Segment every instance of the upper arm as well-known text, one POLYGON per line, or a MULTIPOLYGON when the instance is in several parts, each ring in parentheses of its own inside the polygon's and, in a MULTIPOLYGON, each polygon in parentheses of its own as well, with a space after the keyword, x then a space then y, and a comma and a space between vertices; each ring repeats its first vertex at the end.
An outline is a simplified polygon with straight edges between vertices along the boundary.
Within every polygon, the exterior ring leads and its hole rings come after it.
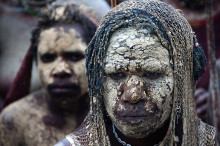
POLYGON ((20 128, 18 127, 17 122, 20 120, 16 119, 16 110, 12 108, 13 109, 9 108, 11 109, 6 108, 5 111, 4 109, 0 115, 0 145, 11 146, 16 146, 20 144, 21 144, 21 137, 22 137, 20 128))

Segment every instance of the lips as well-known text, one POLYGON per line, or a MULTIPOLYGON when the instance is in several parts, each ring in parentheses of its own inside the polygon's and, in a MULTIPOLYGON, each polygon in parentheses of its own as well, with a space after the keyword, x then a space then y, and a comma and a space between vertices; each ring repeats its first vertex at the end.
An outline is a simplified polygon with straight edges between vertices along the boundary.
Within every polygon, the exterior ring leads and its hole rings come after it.
POLYGON ((146 111, 142 110, 138 112, 134 111, 126 110, 122 110, 124 111, 118 111, 114 113, 117 115, 118 119, 131 124, 139 124, 141 121, 146 120, 146 119, 151 117, 146 111))
POLYGON ((146 120, 147 116, 125 116, 118 118, 125 122, 132 124, 138 124, 144 120, 146 120))
POLYGON ((61 83, 55 83, 48 86, 48 90, 50 94, 57 95, 76 95, 80 94, 81 90, 80 86, 76 84, 72 83, 64 82, 65 83, 59 82, 61 83))

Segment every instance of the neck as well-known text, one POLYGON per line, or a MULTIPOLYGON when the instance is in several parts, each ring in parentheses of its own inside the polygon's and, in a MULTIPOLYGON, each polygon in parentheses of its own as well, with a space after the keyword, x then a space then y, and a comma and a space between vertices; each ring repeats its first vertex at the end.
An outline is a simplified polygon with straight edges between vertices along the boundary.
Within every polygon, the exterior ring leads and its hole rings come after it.
POLYGON ((50 99, 53 99, 48 96, 50 95, 45 95, 49 97, 47 97, 47 102, 49 106, 50 111, 54 113, 59 113, 67 115, 73 115, 77 116, 79 115, 81 116, 87 114, 87 113, 89 109, 89 97, 87 93, 86 94, 80 97, 79 98, 77 101, 73 102, 66 102, 66 104, 63 104, 55 102, 52 100, 50 99))
MULTIPOLYGON (((138 146, 147 146, 145 145, 152 146, 158 144, 163 140, 167 132, 169 125, 169 120, 164 124, 165 125, 150 135, 144 138, 133 138, 127 137, 123 134, 115 127, 115 130, 118 135, 119 138, 124 141, 128 144, 138 146)), ((113 132, 112 127, 109 123, 108 126, 107 131, 111 141, 111 145, 117 146, 121 146, 121 145, 116 138, 113 132)))

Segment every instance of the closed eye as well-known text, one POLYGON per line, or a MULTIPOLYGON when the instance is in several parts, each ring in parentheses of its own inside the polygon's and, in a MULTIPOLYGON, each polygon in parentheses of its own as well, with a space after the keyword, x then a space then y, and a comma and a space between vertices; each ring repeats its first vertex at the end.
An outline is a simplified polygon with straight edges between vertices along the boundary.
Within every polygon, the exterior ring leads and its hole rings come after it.
POLYGON ((85 58, 85 55, 83 53, 79 52, 67 52, 63 54, 64 59, 67 60, 75 62, 79 61, 85 58))
POLYGON ((162 75, 162 73, 157 72, 153 72, 147 71, 149 72, 145 72, 143 76, 144 77, 150 79, 154 79, 152 80, 160 78, 162 75))
POLYGON ((116 72, 118 73, 113 73, 109 74, 109 77, 112 79, 117 81, 118 80, 122 79, 126 77, 126 74, 122 72, 116 72))

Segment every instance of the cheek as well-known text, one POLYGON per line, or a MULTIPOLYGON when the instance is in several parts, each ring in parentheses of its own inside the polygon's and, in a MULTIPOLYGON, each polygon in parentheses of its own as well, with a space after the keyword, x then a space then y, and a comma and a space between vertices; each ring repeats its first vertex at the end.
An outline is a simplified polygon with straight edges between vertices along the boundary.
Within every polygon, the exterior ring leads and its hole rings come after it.
MULTIPOLYGON (((85 60, 82 60, 76 63, 72 63, 71 66, 71 71, 72 69, 77 79, 78 80, 83 94, 86 92, 87 92, 88 89, 87 84, 87 77, 85 71, 85 60)), ((72 79, 75 80, 75 77, 72 79)))
POLYGON ((53 69, 53 65, 51 64, 47 64, 49 65, 38 65, 38 69, 39 75, 41 80, 44 85, 47 84, 54 82, 53 81, 51 75, 50 77, 51 73, 52 69, 53 69))
POLYGON ((159 110, 164 110, 168 107, 166 106, 170 106, 172 98, 171 95, 173 88, 173 83, 171 79, 166 77, 164 77, 157 81, 152 82, 149 84, 150 83, 145 83, 146 86, 145 91, 147 94, 148 100, 151 100, 152 102, 152 104, 156 105, 159 110))
POLYGON ((71 68, 77 76, 79 76, 83 75, 81 76, 85 75, 85 60, 82 60, 76 63, 72 63, 71 68))
POLYGON ((77 78, 77 79, 80 83, 80 86, 85 87, 87 87, 87 77, 85 71, 85 60, 81 60, 83 61, 80 61, 76 63, 72 63, 71 68, 72 69, 74 73, 77 78))
POLYGON ((117 85, 107 77, 106 81, 104 83, 104 101, 106 108, 107 111, 109 115, 113 116, 113 113, 115 109, 117 103, 119 99, 118 100, 117 91, 117 85))

